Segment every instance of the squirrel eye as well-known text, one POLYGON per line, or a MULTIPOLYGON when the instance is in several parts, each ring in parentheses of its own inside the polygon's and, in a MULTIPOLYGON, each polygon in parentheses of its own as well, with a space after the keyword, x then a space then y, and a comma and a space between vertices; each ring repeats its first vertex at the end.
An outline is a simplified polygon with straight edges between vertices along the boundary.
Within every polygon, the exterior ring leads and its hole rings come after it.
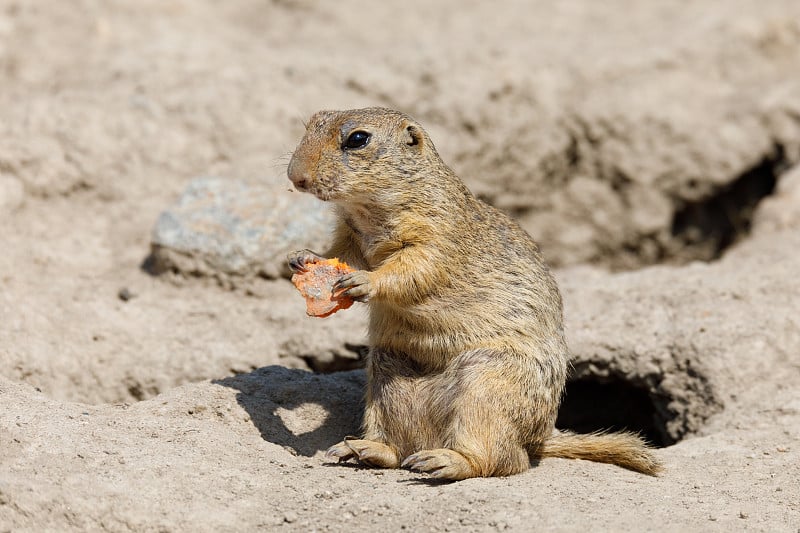
POLYGON ((364 131, 355 131, 348 136, 342 148, 355 149, 362 148, 368 144, 371 137, 371 135, 364 131))

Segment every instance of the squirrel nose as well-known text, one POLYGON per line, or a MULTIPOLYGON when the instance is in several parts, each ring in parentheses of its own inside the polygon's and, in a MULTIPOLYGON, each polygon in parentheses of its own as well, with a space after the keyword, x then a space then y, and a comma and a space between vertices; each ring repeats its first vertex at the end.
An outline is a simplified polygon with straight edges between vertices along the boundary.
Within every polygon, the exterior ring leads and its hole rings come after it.
POLYGON ((294 185, 297 189, 304 190, 307 188, 307 181, 304 177, 300 179, 292 179, 292 181, 294 185))
POLYGON ((311 181, 310 177, 308 175, 296 162, 294 158, 293 158, 289 165, 287 172, 288 177, 295 187, 299 190, 305 190, 311 181))

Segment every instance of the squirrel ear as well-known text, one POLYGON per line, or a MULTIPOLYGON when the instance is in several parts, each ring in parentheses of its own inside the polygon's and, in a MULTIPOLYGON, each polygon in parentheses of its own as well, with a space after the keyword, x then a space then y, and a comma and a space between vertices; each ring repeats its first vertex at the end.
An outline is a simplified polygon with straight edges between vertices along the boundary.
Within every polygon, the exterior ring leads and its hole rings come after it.
POLYGON ((407 145, 412 146, 418 145, 422 144, 424 138, 422 131, 420 127, 413 124, 407 124, 404 131, 404 138, 407 145))

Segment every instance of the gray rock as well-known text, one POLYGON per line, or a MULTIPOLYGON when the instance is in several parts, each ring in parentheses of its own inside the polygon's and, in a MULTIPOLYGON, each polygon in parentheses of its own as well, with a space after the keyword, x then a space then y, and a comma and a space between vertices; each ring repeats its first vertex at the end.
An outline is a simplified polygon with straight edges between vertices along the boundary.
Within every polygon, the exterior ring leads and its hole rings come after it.
POLYGON ((272 279, 288 274, 285 257, 288 252, 301 248, 323 250, 326 246, 333 223, 333 215, 323 203, 311 196, 289 191, 285 184, 262 182, 251 182, 213 177, 201 177, 192 181, 176 203, 159 216, 152 234, 152 254, 148 262, 149 269, 155 273, 170 271, 196 276, 209 276, 230 281, 239 278, 267 277, 272 279))

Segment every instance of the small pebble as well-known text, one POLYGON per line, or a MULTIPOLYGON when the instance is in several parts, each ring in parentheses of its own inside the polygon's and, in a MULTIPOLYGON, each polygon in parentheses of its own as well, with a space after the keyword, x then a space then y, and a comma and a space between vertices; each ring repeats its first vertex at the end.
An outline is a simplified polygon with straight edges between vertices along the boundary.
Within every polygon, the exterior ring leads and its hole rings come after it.
POLYGON ((127 287, 123 287, 118 291, 118 295, 119 299, 125 302, 129 301, 130 300, 136 296, 133 292, 130 291, 127 287))

